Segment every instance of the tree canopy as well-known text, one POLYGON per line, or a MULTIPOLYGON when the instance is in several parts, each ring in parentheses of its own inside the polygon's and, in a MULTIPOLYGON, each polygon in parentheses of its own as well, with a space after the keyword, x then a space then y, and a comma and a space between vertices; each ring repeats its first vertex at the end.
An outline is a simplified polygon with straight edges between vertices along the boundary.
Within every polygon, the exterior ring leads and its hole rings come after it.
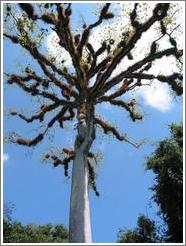
POLYGON ((137 222, 137 226, 135 229, 129 230, 120 230, 118 236, 118 243, 151 243, 158 242, 159 240, 156 229, 157 229, 154 221, 151 220, 143 215, 141 215, 140 217, 139 215, 137 222))
POLYGON ((161 141, 157 148, 153 154, 148 160, 147 165, 147 169, 152 170, 156 175, 154 184, 151 188, 154 194, 153 197, 154 201, 159 205, 161 213, 168 227, 167 236, 166 242, 173 242, 177 243, 183 241, 183 125, 173 124, 170 127, 171 136, 165 140, 161 141))
POLYGON ((17 221, 12 219, 12 208, 8 205, 9 206, 5 206, 3 222, 3 242, 6 243, 68 243, 68 230, 61 224, 56 225, 48 224, 42 225, 30 224, 24 225, 21 223, 17 221))
POLYGON ((161 234, 155 222, 144 216, 139 216, 136 229, 121 231, 118 236, 118 241, 125 243, 130 242, 137 243, 162 242, 179 243, 183 242, 183 128, 182 124, 176 124, 174 123, 169 126, 170 130, 171 136, 161 141, 152 155, 150 155, 146 164, 146 168, 153 171, 155 175, 153 187, 152 185, 151 189, 153 192, 153 197, 154 202, 158 205, 160 210, 158 213, 159 217, 161 215, 165 223, 167 229, 161 234))

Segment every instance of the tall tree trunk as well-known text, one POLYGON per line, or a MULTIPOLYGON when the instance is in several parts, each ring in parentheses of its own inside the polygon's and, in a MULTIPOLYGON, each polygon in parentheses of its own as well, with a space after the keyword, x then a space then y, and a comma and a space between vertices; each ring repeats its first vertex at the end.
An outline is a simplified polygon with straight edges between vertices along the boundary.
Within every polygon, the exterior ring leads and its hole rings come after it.
POLYGON ((73 165, 72 176, 71 196, 70 201, 70 210, 69 237, 70 243, 92 243, 91 230, 90 212, 89 203, 88 180, 88 167, 87 160, 89 151, 92 143, 95 137, 94 135, 93 110, 89 110, 89 112, 84 119, 79 119, 78 126, 78 132, 75 143, 75 156, 73 165))
POLYGON ((82 150, 77 150, 73 166, 72 181, 71 193, 70 210, 70 242, 73 243, 91 243, 92 239, 91 238, 91 226, 90 217, 89 205, 88 182, 88 178, 87 159, 86 155, 85 155, 80 151, 82 150))

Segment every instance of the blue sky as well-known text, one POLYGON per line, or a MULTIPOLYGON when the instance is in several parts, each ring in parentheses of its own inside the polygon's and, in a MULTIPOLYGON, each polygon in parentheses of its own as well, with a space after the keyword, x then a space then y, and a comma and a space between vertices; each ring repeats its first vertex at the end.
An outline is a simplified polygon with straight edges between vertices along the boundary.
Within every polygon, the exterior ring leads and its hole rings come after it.
MULTIPOLYGON (((123 110, 105 105, 99 105, 96 110, 119 127, 123 133, 127 133, 133 140, 147 139, 146 143, 137 149, 124 142, 119 142, 111 136, 103 136, 101 131, 97 131, 97 139, 94 145, 94 149, 102 154, 103 157, 99 164, 98 169, 97 186, 100 193, 100 197, 96 197, 94 193, 90 190, 90 199, 93 239, 94 242, 111 243, 116 241, 117 233, 120 228, 131 228, 135 226, 138 215, 143 213, 153 219, 157 219, 156 213, 157 209, 156 205, 150 200, 152 193, 149 188, 152 184, 154 175, 150 172, 146 172, 144 167, 146 159, 152 152, 160 140, 169 135, 168 126, 171 122, 180 122, 182 119, 182 100, 169 95, 168 87, 159 88, 159 95, 156 88, 149 92, 151 100, 147 96, 147 91, 140 94, 136 92, 138 101, 144 113, 144 118, 142 122, 133 123, 123 110), (168 106, 163 107, 165 100, 161 101, 161 96, 168 100, 168 106), (155 100, 154 104, 151 102, 155 100)), ((52 147, 63 147, 72 146, 74 139, 75 131, 66 125, 65 129, 61 130, 56 124, 55 129, 51 131, 50 136, 54 140, 46 139, 38 147, 31 149, 11 144, 4 144, 4 203, 12 202, 15 205, 14 218, 22 222, 23 224, 32 223, 42 224, 47 223, 62 223, 68 226, 70 191, 71 179, 64 177, 62 167, 54 168, 51 164, 41 163, 41 154, 52 147)), ((33 62, 17 45, 13 45, 5 39, 4 44, 4 72, 17 72, 21 69, 19 64, 33 64, 33 62)), ((23 109, 27 111, 32 110, 37 102, 26 95, 15 86, 8 86, 4 84, 4 107, 23 109)), ((19 132, 23 136, 32 136, 36 135, 38 124, 28 125, 17 118, 4 117, 4 134, 13 131, 19 132)), ((86 22, 90 22, 97 17, 91 15, 91 11, 94 10, 96 5, 90 4, 74 4, 73 11, 74 14, 73 21, 74 26, 78 27, 81 22, 80 13, 84 14, 86 22)), ((36 71, 40 72, 39 68, 35 66, 36 71)))

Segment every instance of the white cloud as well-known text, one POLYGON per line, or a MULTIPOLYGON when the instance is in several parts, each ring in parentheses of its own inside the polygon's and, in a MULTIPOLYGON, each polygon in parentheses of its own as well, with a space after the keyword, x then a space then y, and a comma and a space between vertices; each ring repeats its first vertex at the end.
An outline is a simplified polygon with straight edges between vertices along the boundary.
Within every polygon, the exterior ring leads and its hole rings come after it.
POLYGON ((47 36, 46 43, 46 45, 45 43, 49 55, 53 58, 55 58, 57 63, 62 63, 60 62, 64 61, 63 65, 68 67, 72 66, 72 62, 70 54, 63 48, 59 45, 59 38, 56 33, 55 31, 51 31, 51 33, 47 36))
POLYGON ((108 110, 112 109, 111 108, 111 106, 109 102, 104 102, 101 104, 103 109, 108 110))
POLYGON ((172 98, 169 90, 168 85, 162 83, 156 80, 149 86, 144 86, 140 88, 137 90, 136 91, 137 96, 141 97, 144 101, 145 104, 154 108, 162 112, 165 112, 170 110, 173 106, 172 98))
POLYGON ((7 153, 3 153, 3 162, 7 162, 10 158, 9 154, 7 153))

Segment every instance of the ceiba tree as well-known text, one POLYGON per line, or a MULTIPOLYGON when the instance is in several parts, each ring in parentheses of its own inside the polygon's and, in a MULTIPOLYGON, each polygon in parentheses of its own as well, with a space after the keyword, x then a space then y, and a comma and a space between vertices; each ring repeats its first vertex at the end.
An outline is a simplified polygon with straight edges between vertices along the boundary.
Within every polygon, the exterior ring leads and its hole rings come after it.
MULTIPOLYGON (((52 3, 47 5, 47 12, 43 10, 46 4, 41 4, 19 3, 19 7, 22 14, 17 16, 12 13, 11 4, 7 5, 7 18, 12 18, 16 27, 17 35, 5 31, 4 36, 15 44, 19 45, 27 51, 41 69, 44 74, 39 74, 31 67, 25 67, 23 74, 15 74, 5 73, 8 85, 15 84, 22 90, 33 97, 43 98, 46 103, 39 108, 37 114, 27 116, 15 111, 11 111, 10 115, 17 116, 28 123, 36 121, 45 122, 46 128, 36 136, 31 139, 21 138, 15 135, 11 137, 11 141, 17 144, 30 147, 35 146, 43 140, 48 130, 57 122, 62 129, 65 121, 77 120, 77 134, 73 148, 62 148, 60 151, 66 154, 65 159, 51 153, 47 153, 45 157, 53 162, 54 166, 64 165, 65 175, 68 175, 68 164, 73 160, 72 180, 70 206, 70 222, 69 226, 70 242, 80 243, 92 241, 91 236, 91 228, 89 208, 89 199, 88 188, 90 184, 98 196, 99 194, 96 187, 94 167, 91 162, 91 158, 95 158, 95 154, 90 151, 91 147, 96 135, 96 126, 98 125, 103 131, 106 134, 110 133, 120 141, 125 141, 136 147, 140 145, 131 141, 125 134, 121 134, 115 127, 98 115, 95 111, 95 106, 104 102, 108 102, 112 105, 117 106, 127 111, 133 121, 140 120, 144 117, 140 113, 136 111, 136 104, 135 100, 125 101, 120 97, 137 87, 143 86, 143 81, 150 81, 155 79, 168 84, 177 95, 181 95, 183 91, 182 84, 182 74, 174 72, 170 75, 156 75, 149 72, 155 60, 172 56, 179 62, 184 52, 178 48, 176 41, 168 31, 163 20, 167 15, 169 8, 169 3, 158 3, 154 8, 151 15, 145 22, 141 22, 138 18, 138 5, 136 2, 130 14, 130 24, 133 32, 124 31, 121 40, 104 40, 97 50, 89 40, 91 35, 97 27, 106 21, 114 18, 114 14, 110 11, 110 3, 103 4, 95 22, 89 25, 84 24, 81 33, 76 33, 71 29, 72 9, 72 4, 52 3), (70 56, 72 61, 73 69, 68 69, 64 66, 60 66, 51 59, 39 48, 37 43, 32 38, 32 28, 35 23, 40 23, 42 22, 50 27, 57 35, 59 39, 59 44, 70 56), (133 52, 137 43, 141 38, 143 34, 149 30, 155 23, 159 23, 160 31, 160 37, 150 44, 148 53, 139 61, 134 60, 133 64, 128 67, 121 67, 119 74, 113 75, 118 64, 127 56, 129 60, 133 60, 133 52), (164 35, 168 37, 171 47, 160 50, 158 48, 158 43, 164 35), (56 91, 60 90, 61 94, 50 91, 50 85, 55 86, 56 91), (49 120, 48 113, 54 111, 54 116, 49 120), (114 87, 116 90, 108 95, 108 92, 114 87), (32 24, 26 26, 26 21, 32 24)), ((40 24, 40 31, 43 31, 43 25, 40 24)))

